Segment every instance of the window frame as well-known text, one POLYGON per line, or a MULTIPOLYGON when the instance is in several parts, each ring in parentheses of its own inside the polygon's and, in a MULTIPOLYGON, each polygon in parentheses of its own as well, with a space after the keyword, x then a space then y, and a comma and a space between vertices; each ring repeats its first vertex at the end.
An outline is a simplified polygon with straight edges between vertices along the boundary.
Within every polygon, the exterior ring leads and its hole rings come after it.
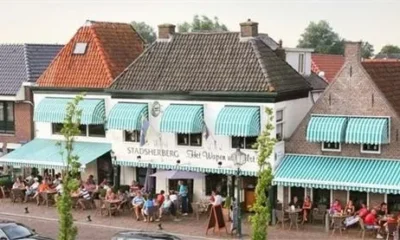
POLYGON ((275 111, 275 119, 276 117, 275 124, 275 137, 278 143, 284 141, 284 122, 285 124, 284 117, 284 109, 280 109, 275 111), (277 132, 278 126, 279 124, 281 127, 281 136, 280 140, 277 136, 277 132), (279 119, 277 118, 278 114, 278 112, 281 112, 281 118, 279 119))
POLYGON ((341 148, 342 144, 341 143, 337 143, 339 144, 339 148, 338 149, 334 149, 324 148, 324 143, 325 143, 327 142, 322 142, 321 145, 321 149, 322 151, 333 152, 341 152, 341 148))
POLYGON ((142 131, 138 130, 131 130, 133 131, 124 130, 123 133, 123 141, 127 143, 140 143, 140 132, 142 131), (137 134, 138 136, 138 141, 127 141, 127 132, 132 132, 132 134, 137 134))
POLYGON ((88 124, 87 126, 86 124, 87 137, 103 138, 107 137, 106 136, 106 130, 104 124, 88 124), (91 134, 90 132, 91 126, 103 126, 104 134, 105 135, 95 134, 91 134))
POLYGON ((3 120, 0 120, 3 124, 4 128, 0 128, 0 134, 9 134, 14 135, 16 131, 15 126, 15 103, 11 101, 0 101, 0 104, 3 105, 3 110, 2 108, 3 114, 3 120), (13 106, 12 107, 12 121, 9 121, 8 118, 9 114, 8 113, 9 105, 13 106), (9 126, 13 126, 11 127, 9 129, 9 126), (8 130, 11 129, 13 130, 8 130))
MULTIPOLYGON (((100 135, 97 136, 89 135, 89 129, 91 125, 92 124, 82 124, 78 127, 80 127, 84 126, 85 130, 86 131, 81 131, 81 133, 75 137, 82 137, 99 138, 105 138, 106 136, 106 130, 104 125, 104 136, 100 136, 100 135)), ((61 131, 60 133, 54 132, 54 125, 57 124, 64 124, 62 123, 51 123, 51 129, 52 135, 62 135, 61 131)))
POLYGON ((201 133, 177 133, 175 134, 176 138, 176 146, 181 147, 203 147, 203 134, 201 133), (200 145, 191 145, 191 139, 192 135, 197 135, 199 134, 200 136, 200 145), (188 135, 188 143, 187 145, 179 144, 179 136, 177 135, 188 135))
POLYGON ((360 151, 361 153, 372 154, 381 154, 381 145, 379 144, 360 144, 360 151), (378 151, 365 150, 363 149, 364 145, 377 145, 378 147, 378 151))
POLYGON ((75 44, 73 50, 73 55, 84 55, 86 52, 88 47, 88 43, 86 42, 78 42, 76 43, 75 44))
POLYGON ((258 142, 257 141, 257 137, 256 136, 248 137, 231 136, 230 136, 230 145, 232 149, 238 149, 238 147, 234 147, 233 144, 233 138, 243 138, 243 146, 244 146, 243 148, 239 147, 239 149, 250 150, 256 150, 256 148, 246 148, 247 142, 246 144, 246 140, 247 138, 251 138, 255 137, 256 139, 256 141, 254 143, 258 142))
POLYGON ((305 59, 305 55, 304 53, 300 53, 298 57, 298 71, 300 74, 304 74, 305 72, 305 65, 304 61, 305 59))

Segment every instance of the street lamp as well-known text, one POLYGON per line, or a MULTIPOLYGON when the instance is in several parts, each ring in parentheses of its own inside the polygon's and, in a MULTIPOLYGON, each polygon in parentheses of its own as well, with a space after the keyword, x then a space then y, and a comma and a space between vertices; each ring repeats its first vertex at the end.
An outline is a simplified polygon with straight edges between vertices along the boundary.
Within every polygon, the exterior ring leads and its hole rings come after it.
POLYGON ((118 171, 117 158, 115 153, 113 152, 115 151, 111 151, 110 154, 112 162, 113 168, 113 185, 118 188, 119 187, 118 174, 117 175, 118 171))
POLYGON ((240 198, 240 168, 245 164, 247 159, 247 155, 244 153, 238 148, 235 153, 234 153, 231 155, 234 165, 237 169, 236 173, 237 183, 237 199, 236 203, 237 215, 237 232, 240 238, 242 237, 241 226, 241 217, 240 198))

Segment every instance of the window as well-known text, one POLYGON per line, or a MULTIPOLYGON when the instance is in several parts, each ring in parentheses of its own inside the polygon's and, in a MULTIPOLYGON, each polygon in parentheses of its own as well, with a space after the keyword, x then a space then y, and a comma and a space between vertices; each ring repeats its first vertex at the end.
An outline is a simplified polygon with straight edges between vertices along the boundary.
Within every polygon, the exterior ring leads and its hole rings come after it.
POLYGON ((300 204, 302 204, 304 200, 305 194, 305 189, 302 187, 291 187, 290 190, 291 191, 290 194, 291 197, 290 201, 292 202, 294 197, 296 196, 297 197, 300 204))
POLYGON ((318 207, 318 205, 326 205, 327 208, 329 208, 330 202, 330 190, 328 189, 320 189, 314 188, 313 191, 313 201, 314 207, 318 207))
POLYGON ((61 134, 61 131, 63 127, 63 123, 52 123, 52 133, 55 134, 61 134))
POLYGON ((341 151, 341 144, 339 143, 327 142, 323 142, 322 145, 322 151, 341 151))
POLYGON ((277 141, 282 141, 283 139, 283 127, 284 121, 283 110, 279 110, 281 111, 276 111, 276 137, 277 141))
POLYGON ((374 153, 379 154, 381 152, 380 149, 380 145, 376 144, 362 144, 361 147, 361 153, 374 153))
POLYGON ((103 124, 98 124, 96 125, 88 125, 88 135, 92 137, 105 137, 105 129, 103 124))
POLYGON ((393 213, 394 212, 400 212, 400 195, 388 194, 387 193, 387 198, 388 208, 389 212, 393 213))
POLYGON ((127 142, 140 142, 140 131, 138 130, 134 130, 132 131, 124 131, 124 140, 127 142))
POLYGON ((302 74, 303 72, 304 74, 304 54, 299 54, 298 65, 298 72, 302 74))
POLYGON ((352 200, 355 207, 355 210, 358 211, 361 207, 361 205, 362 203, 367 204, 367 193, 365 192, 354 191, 350 191, 349 194, 349 200, 352 200))
POLYGON ((257 137, 233 137, 231 138, 232 148, 237 149, 237 148, 244 149, 255 149, 254 146, 257 140, 257 137))
POLYGON ((227 196, 228 178, 226 175, 218 174, 209 174, 207 175, 206 176, 206 195, 211 195, 212 190, 213 191, 217 191, 219 192, 221 196, 227 196))
POLYGON ((202 134, 200 133, 196 133, 194 134, 177 134, 177 144, 183 146, 202 146, 202 134))
POLYGON ((14 103, 12 102, 0 102, 0 133, 3 133, 12 134, 15 132, 14 117, 14 103))
POLYGON ((77 54, 81 55, 85 54, 87 47, 87 43, 79 43, 79 42, 75 44, 75 48, 74 49, 73 54, 77 54))

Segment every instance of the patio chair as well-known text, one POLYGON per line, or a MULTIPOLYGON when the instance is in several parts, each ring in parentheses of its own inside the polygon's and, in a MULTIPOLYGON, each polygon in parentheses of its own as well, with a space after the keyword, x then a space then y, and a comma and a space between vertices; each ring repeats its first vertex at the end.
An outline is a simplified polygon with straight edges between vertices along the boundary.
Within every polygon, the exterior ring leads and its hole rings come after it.
POLYGON ((392 238, 395 239, 395 235, 397 234, 398 227, 397 229, 398 226, 397 223, 388 223, 387 228, 387 235, 386 240, 388 240, 390 236, 394 237, 392 238))
POLYGON ((51 204, 54 204, 55 203, 54 196, 56 194, 51 193, 43 192, 39 194, 41 199, 43 199, 42 203, 43 205, 47 205, 47 207, 49 207, 51 202, 51 204))
POLYGON ((276 224, 277 226, 280 222, 282 226, 282 229, 284 229, 284 226, 285 222, 289 221, 290 219, 286 217, 285 218, 285 214, 284 211, 280 210, 275 210, 276 217, 277 219, 276 224))
POLYGON ((201 212, 200 211, 200 207, 198 203, 192 202, 191 205, 193 210, 193 214, 196 218, 197 221, 199 221, 199 216, 201 212))
POLYGON ((117 206, 116 204, 111 203, 107 201, 104 201, 104 204, 105 208, 104 206, 107 215, 110 217, 113 215, 117 214, 118 211, 117 206))
POLYGON ((101 198, 97 199, 94 199, 94 203, 96 208, 95 216, 96 215, 100 214, 100 216, 103 216, 103 214, 106 210, 105 205, 103 199, 99 199, 101 198))
POLYGON ((367 232, 376 234, 377 229, 370 229, 365 227, 364 221, 361 217, 359 220, 360 230, 360 234, 363 240, 365 237, 365 233, 367 232))
POLYGON ((289 213, 289 217, 290 221, 289 230, 291 230, 292 226, 295 226, 297 231, 299 228, 298 223, 302 221, 299 218, 299 213, 289 213))
POLYGON ((25 195, 24 191, 21 189, 12 189, 11 192, 10 197, 11 195, 11 200, 14 204, 18 199, 22 202, 24 201, 25 195))
POLYGON ((337 217, 333 217, 333 227, 332 234, 333 236, 337 229, 338 230, 339 230, 341 236, 342 236, 343 222, 343 218, 337 217))
POLYGON ((325 216, 327 207, 324 205, 318 205, 318 208, 314 209, 313 208, 312 215, 312 222, 317 221, 322 221, 322 224, 325 224, 325 216))

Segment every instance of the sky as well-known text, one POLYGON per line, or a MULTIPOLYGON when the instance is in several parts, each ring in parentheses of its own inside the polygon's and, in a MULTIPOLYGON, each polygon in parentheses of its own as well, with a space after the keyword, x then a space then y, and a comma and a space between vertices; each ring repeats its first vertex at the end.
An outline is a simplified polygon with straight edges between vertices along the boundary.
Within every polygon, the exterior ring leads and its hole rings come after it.
POLYGON ((311 21, 327 20, 336 32, 343 38, 354 41, 364 40, 374 44, 376 54, 384 44, 400 45, 400 31, 396 28, 400 22, 400 0, 230 0, 199 0, 195 1, 183 0, 46 0, 0 0, 0 43, 54 43, 65 44, 87 20, 110 21, 120 22, 143 21, 157 29, 157 25, 163 23, 178 23, 191 20, 195 14, 204 15, 211 17, 217 16, 231 31, 239 31, 239 23, 250 19, 259 23, 259 32, 266 33, 276 40, 282 39, 284 47, 295 47, 301 34, 311 21))

